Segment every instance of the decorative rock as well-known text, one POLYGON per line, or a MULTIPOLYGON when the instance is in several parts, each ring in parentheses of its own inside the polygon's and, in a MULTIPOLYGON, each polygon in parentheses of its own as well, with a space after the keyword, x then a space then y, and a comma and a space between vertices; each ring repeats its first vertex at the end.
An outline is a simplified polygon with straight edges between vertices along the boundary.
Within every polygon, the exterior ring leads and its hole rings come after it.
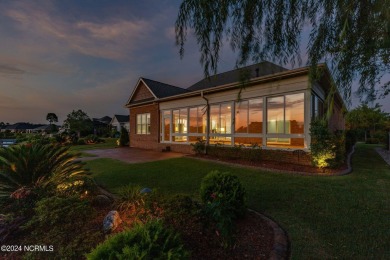
POLYGON ((142 189, 141 189, 140 193, 142 194, 147 193, 151 193, 152 191, 152 189, 146 187, 142 189))
POLYGON ((110 211, 106 216, 103 221, 103 229, 105 233, 109 233, 116 229, 122 221, 120 217, 118 212, 113 210, 114 211, 110 211))
POLYGON ((98 195, 93 199, 92 204, 95 206, 101 207, 105 207, 111 205, 112 201, 111 200, 108 196, 100 194, 101 195, 98 195))

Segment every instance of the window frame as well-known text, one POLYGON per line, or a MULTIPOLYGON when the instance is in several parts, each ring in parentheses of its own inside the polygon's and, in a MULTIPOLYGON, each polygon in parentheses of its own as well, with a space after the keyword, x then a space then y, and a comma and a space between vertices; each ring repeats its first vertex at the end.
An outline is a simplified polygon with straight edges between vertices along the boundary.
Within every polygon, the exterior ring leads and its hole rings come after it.
POLYGON ((140 114, 136 114, 136 121, 135 134, 140 135, 150 135, 151 133, 150 129, 151 127, 151 123, 150 125, 151 119, 151 113, 138 113, 140 114), (142 130, 144 129, 145 131, 142 130))

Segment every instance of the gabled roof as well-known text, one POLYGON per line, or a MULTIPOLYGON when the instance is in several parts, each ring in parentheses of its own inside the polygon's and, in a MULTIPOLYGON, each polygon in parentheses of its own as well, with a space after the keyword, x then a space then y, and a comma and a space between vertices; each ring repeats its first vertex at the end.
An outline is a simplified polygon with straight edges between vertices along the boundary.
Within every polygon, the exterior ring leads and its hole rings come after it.
POLYGON ((166 97, 185 93, 190 92, 189 90, 178 87, 160 82, 149 79, 143 78, 141 78, 143 81, 149 88, 157 98, 162 98, 166 97))
POLYGON ((240 82, 243 79, 251 79, 264 76, 269 75, 280 72, 287 71, 288 69, 282 67, 267 61, 255 64, 241 68, 214 75, 197 82, 187 89, 193 91, 206 89, 236 82, 240 82))
POLYGON ((133 104, 141 102, 149 101, 153 101, 153 100, 181 94, 185 93, 190 92, 189 90, 185 89, 175 86, 164 83, 149 79, 143 78, 141 77, 138 81, 129 99, 128 100, 127 105, 131 103, 133 104), (142 83, 146 86, 149 91, 153 96, 142 100, 134 101, 132 99, 137 90, 140 85, 140 83, 142 83))
MULTIPOLYGON (((129 122, 129 116, 127 115, 114 115, 113 119, 116 118, 118 122, 122 123, 126 123, 129 122)), ((111 122, 112 124, 112 121, 111 122)))

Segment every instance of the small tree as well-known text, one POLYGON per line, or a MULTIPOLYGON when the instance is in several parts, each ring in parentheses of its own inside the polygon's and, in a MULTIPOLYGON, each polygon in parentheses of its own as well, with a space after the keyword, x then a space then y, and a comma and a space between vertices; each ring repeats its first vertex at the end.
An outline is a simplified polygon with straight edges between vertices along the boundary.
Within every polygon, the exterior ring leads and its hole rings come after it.
POLYGON ((73 131, 77 133, 78 137, 80 137, 82 133, 83 134, 88 134, 92 132, 93 127, 93 123, 92 121, 86 113, 80 109, 76 111, 74 109, 72 112, 67 115, 67 119, 64 122, 64 126, 71 131, 73 131))
POLYGON ((53 122, 58 122, 58 118, 56 114, 54 113, 48 113, 46 117, 46 120, 49 121, 49 122, 51 126, 53 122))
POLYGON ((124 146, 128 145, 129 141, 129 135, 127 129, 122 126, 121 129, 121 131, 119 143, 120 146, 124 146))

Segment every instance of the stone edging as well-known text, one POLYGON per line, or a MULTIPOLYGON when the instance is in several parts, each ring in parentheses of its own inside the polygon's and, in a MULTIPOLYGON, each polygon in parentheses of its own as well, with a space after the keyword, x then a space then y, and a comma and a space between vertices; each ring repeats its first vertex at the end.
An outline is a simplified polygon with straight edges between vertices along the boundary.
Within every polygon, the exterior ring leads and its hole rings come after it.
POLYGON ((274 221, 260 213, 256 211, 249 209, 248 210, 256 214, 262 218, 273 230, 274 236, 274 244, 271 252, 270 253, 269 259, 272 260, 286 259, 290 259, 291 254, 290 247, 290 242, 287 233, 274 221))

